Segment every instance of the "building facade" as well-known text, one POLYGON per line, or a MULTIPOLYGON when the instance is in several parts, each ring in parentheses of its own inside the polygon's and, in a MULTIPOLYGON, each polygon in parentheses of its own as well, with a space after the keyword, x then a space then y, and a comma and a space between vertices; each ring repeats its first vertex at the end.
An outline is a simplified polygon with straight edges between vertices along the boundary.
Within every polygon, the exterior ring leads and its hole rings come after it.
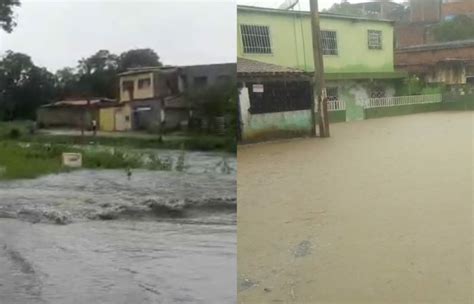
MULTIPOLYGON (((327 92, 329 100, 343 100, 346 106, 347 120, 359 120, 364 118, 364 105, 369 98, 394 96, 396 92, 396 82, 404 78, 406 74, 395 71, 394 66, 394 22, 386 20, 378 20, 321 13, 322 43, 327 92)), ((310 13, 306 12, 293 11, 243 6, 238 6, 237 22, 238 26, 238 57, 251 60, 297 69, 308 72, 314 72, 310 13)))

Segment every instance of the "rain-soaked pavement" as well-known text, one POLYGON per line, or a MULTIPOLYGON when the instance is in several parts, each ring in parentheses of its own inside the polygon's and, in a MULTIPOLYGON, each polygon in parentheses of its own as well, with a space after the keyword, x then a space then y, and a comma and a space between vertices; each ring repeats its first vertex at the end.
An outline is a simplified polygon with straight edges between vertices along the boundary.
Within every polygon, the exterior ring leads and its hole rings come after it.
POLYGON ((136 170, 129 181, 124 171, 118 170, 94 171, 85 170, 28 180, 0 183, 0 303, 30 304, 108 303, 234 303, 236 291, 236 159, 228 154, 223 162, 223 155, 191 152, 186 154, 186 172, 136 170))

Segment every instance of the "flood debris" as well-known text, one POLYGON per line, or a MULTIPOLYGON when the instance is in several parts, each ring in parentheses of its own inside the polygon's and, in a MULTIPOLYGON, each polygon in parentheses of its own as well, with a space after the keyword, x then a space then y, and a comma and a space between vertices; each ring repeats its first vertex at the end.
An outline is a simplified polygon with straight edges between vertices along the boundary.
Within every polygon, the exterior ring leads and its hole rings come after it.
POLYGON ((296 258, 304 257, 310 254, 311 254, 312 249, 312 245, 310 241, 306 240, 304 240, 297 245, 294 250, 293 253, 296 258))

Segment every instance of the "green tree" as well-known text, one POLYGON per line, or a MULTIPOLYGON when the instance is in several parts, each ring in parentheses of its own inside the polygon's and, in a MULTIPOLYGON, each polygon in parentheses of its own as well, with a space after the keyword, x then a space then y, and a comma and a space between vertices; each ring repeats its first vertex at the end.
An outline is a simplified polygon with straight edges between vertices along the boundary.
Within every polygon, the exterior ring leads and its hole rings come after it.
POLYGON ((119 70, 124 71, 130 68, 143 67, 158 66, 162 66, 160 59, 156 52, 151 49, 148 48, 144 49, 135 49, 124 52, 120 55, 119 60, 119 70))
POLYGON ((78 75, 77 90, 85 97, 102 97, 115 98, 117 94, 116 89, 117 88, 116 81, 116 77, 118 69, 118 56, 109 52, 108 50, 100 50, 88 58, 80 59, 78 67, 78 75))
POLYGON ((46 69, 35 66, 30 57, 24 54, 7 51, 5 56, 0 61, 0 119, 4 120, 23 119, 34 119, 36 110, 41 105, 51 102, 55 96, 54 81, 54 75, 47 71, 46 69))
POLYGON ((14 16, 14 8, 20 6, 20 1, 18 0, 0 0, 0 28, 9 33, 11 33, 16 25, 16 22, 14 16))

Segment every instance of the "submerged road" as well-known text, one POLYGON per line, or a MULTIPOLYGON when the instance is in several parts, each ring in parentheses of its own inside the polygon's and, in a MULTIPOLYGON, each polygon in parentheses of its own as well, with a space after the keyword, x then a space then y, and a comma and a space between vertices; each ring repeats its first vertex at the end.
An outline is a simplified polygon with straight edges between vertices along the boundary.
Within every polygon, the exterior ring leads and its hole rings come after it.
POLYGON ((304 139, 246 146, 238 150, 238 189, 239 197, 238 222, 238 303, 441 303, 472 303, 473 277, 472 269, 473 249, 473 164, 474 118, 471 112, 440 112, 332 125, 332 137, 328 139, 304 139))
POLYGON ((144 303, 235 303, 236 285, 236 157, 227 156, 225 170, 222 170, 222 155, 188 152, 186 156, 186 172, 135 170, 130 181, 123 170, 90 171, 85 170, 64 174, 45 176, 38 179, 0 183, 0 304, 71 304, 94 303, 115 304, 144 303))

